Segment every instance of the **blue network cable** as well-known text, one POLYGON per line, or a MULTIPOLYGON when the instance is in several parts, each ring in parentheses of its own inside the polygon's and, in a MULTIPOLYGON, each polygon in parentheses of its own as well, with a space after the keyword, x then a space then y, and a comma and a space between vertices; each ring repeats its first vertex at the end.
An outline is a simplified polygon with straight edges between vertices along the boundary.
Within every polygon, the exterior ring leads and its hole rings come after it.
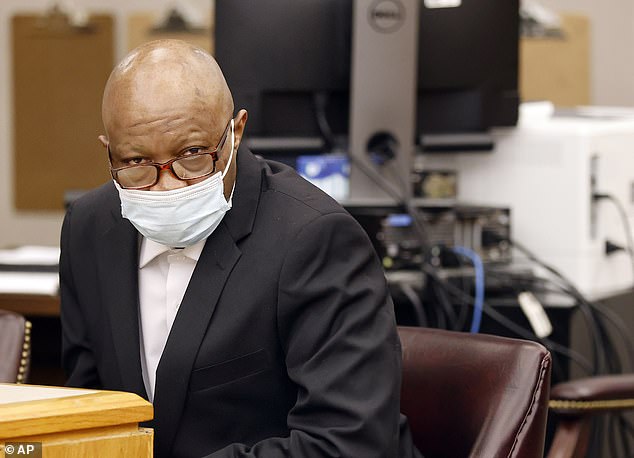
POLYGON ((484 288, 485 284, 484 279, 484 270, 482 261, 479 255, 472 250, 461 246, 456 246, 453 250, 456 254, 464 256, 470 259, 473 265, 475 273, 475 287, 474 310, 472 319, 470 333, 478 333, 480 328, 484 299, 484 288))

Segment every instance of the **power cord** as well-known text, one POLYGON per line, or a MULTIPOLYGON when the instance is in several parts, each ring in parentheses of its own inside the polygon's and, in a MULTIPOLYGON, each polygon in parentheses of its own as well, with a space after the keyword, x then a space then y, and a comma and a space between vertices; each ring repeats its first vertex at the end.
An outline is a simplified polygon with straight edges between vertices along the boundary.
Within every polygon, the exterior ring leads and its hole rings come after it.
POLYGON ((544 289, 548 292, 558 292, 563 293, 573 298, 582 314, 592 336, 593 349, 593 374, 621 372, 623 368, 614 344, 607 330, 607 325, 611 326, 623 342, 629 367, 634 369, 634 345, 629 337, 629 333, 619 318, 610 310, 586 299, 573 284, 573 283, 556 269, 542 261, 529 250, 517 241, 505 238, 505 240, 521 252, 530 260, 549 272, 555 278, 547 278, 535 277, 530 285, 525 283, 524 287, 530 290, 544 289))
MULTIPOLYGON (((519 325, 496 310, 485 301, 483 303, 483 313, 496 322, 512 332, 525 339, 539 342, 552 352, 560 354, 577 364, 586 374, 593 374, 593 368, 590 362, 584 356, 577 352, 553 341, 547 338, 540 338, 529 330, 519 325)), ((459 298, 466 303, 473 305, 474 298, 457 287, 439 278, 436 269, 428 264, 424 264, 422 269, 438 282, 451 295, 459 298)))
MULTIPOLYGON (((424 260, 431 251, 431 243, 424 224, 418 211, 408 197, 407 185, 398 174, 393 174, 401 189, 395 186, 372 167, 352 154, 348 154, 351 163, 376 185, 395 201, 396 205, 402 207, 412 220, 414 230, 421 245, 421 256, 424 260)), ((319 128, 326 145, 334 145, 334 138, 326 114, 326 109, 328 100, 326 95, 316 94, 314 98, 315 114, 319 128)), ((439 327, 446 328, 450 326, 455 328, 457 319, 453 310, 453 306, 446 293, 443 289, 437 287, 436 282, 432 282, 432 286, 435 290, 436 295, 442 308, 436 315, 439 327)), ((417 306, 410 291, 401 290, 414 306, 417 319, 427 321, 427 317, 416 313, 417 306)), ((388 165, 397 153, 393 151, 389 155, 383 150, 384 166, 388 165)), ((398 147, 395 141, 391 141, 384 144, 393 149, 398 147)), ((426 284, 425 277, 422 284, 426 284)), ((378 149, 380 145, 375 145, 378 149)), ((385 136, 389 134, 380 134, 385 136)))
POLYGON ((418 326, 424 327, 428 326, 428 319, 425 310, 424 306, 418 294, 411 285, 403 283, 398 283, 399 287, 401 291, 407 298, 410 301, 418 326))
POLYGON ((324 148, 328 153, 333 152, 336 144, 335 137, 328 121, 326 112, 329 99, 327 92, 317 92, 313 94, 313 100, 315 111, 316 120, 324 143, 324 148))
MULTIPOLYGON (((634 274, 634 242, 632 234, 632 229, 624 206, 620 200, 613 195, 608 193, 594 193, 592 197, 594 201, 607 200, 611 202, 616 208, 624 228, 627 246, 627 253, 629 254, 633 276, 634 274)), ((606 254, 610 254, 609 248, 613 251, 618 250, 618 246, 612 242, 606 241, 606 254), (611 242, 611 246, 607 244, 611 242)))
POLYGON ((588 327, 591 336, 593 359, 594 375, 606 372, 608 364, 607 360, 612 356, 604 351, 605 345, 600 345, 601 337, 601 331, 599 328, 599 322, 594 315, 589 302, 579 291, 574 284, 556 269, 538 258, 531 251, 515 240, 508 239, 509 243, 524 254, 530 260, 540 266, 551 274, 561 282, 561 289, 575 299, 588 327))
MULTIPOLYGON (((525 252, 531 260, 541 265, 558 278, 562 284, 552 283, 576 299, 593 336, 593 365, 589 363, 586 358, 573 350, 545 338, 541 338, 510 320, 484 302, 484 269, 480 258, 474 253, 458 248, 456 252, 470 259, 474 266, 476 280, 474 298, 459 288, 455 287, 440 277, 435 267, 423 260, 422 270, 431 280, 435 294, 443 308, 446 316, 455 320, 450 297, 459 298, 461 302, 475 306, 471 326, 471 332, 478 332, 480 325, 481 316, 483 312, 495 321, 524 338, 541 342, 554 353, 562 354, 577 364, 588 373, 599 373, 604 370, 619 371, 623 369, 619 361, 601 354, 598 343, 602 342, 601 348, 611 355, 615 354, 615 348, 602 321, 596 320, 598 313, 602 313, 618 331, 625 342, 629 342, 622 326, 618 325, 619 321, 585 299, 572 283, 555 269, 543 263, 528 251, 515 242, 510 241, 517 248, 525 252)), ((431 247, 431 243, 418 211, 407 197, 407 187, 399 173, 391 173, 403 190, 398 189, 373 168, 354 156, 349 155, 351 161, 364 174, 399 204, 403 206, 411 217, 414 228, 420 240, 424 260, 431 247)), ((318 124, 327 149, 331 150, 336 144, 326 116, 327 96, 317 93, 314 98, 318 124)), ((625 210, 612 195, 594 194, 595 199, 609 199, 617 206, 625 227, 629 252, 634 273, 634 245, 625 210)), ((427 318, 420 298, 412 288, 401 286, 401 290, 411 301, 419 322, 426 322, 427 318)), ((620 420, 621 427, 619 431, 623 437, 624 432, 623 419, 620 420)), ((443 316, 443 310, 439 310, 438 317, 439 325, 443 316)), ((618 246, 606 246, 606 251, 618 249, 618 246)), ((390 163, 389 157, 383 162, 390 163)), ((630 343, 627 348, 632 352, 630 343)))

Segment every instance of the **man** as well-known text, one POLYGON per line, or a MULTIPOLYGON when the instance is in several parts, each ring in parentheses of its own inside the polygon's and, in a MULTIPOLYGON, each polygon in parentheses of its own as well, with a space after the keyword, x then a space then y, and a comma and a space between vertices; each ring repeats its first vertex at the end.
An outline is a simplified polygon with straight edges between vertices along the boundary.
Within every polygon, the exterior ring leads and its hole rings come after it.
POLYGON ((384 277, 368 239, 354 220, 333 201, 287 167, 260 159, 241 146, 248 113, 240 109, 235 116, 232 97, 219 67, 210 55, 181 41, 168 40, 148 43, 130 53, 113 71, 104 90, 102 114, 106 134, 99 137, 109 157, 113 180, 73 203, 62 228, 61 282, 63 341, 63 361, 70 386, 132 391, 154 402, 155 454, 159 457, 395 457, 412 444, 399 439, 400 347, 384 277))

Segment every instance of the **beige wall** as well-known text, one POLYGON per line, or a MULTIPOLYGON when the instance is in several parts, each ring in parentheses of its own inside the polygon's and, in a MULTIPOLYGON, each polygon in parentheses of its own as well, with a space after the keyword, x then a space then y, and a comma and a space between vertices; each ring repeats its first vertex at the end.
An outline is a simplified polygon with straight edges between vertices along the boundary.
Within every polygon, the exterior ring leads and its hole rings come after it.
MULTIPOLYGON (((0 0, 0 248, 22 244, 57 245, 63 216, 63 212, 18 212, 13 207, 13 140, 12 136, 13 128, 11 116, 13 104, 11 89, 11 51, 10 24, 11 16, 16 13, 40 13, 53 4, 53 0, 0 0)), ((89 11, 106 13, 115 15, 115 55, 117 60, 125 54, 127 38, 125 27, 128 14, 139 11, 160 11, 180 2, 171 0, 86 0, 72 0, 61 3, 73 3, 89 11)), ((203 14, 211 6, 211 0, 187 0, 189 5, 203 14)), ((95 138, 95 150, 99 149, 95 138)), ((86 160, 95 160, 88 156, 86 160)))

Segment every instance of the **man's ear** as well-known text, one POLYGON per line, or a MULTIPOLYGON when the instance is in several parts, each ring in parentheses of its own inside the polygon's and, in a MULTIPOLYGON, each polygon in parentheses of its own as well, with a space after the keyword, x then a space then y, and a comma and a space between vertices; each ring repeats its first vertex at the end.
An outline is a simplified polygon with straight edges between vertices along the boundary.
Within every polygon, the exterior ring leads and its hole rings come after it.
POLYGON ((235 150, 237 150, 240 144, 245 128, 248 117, 247 110, 241 109, 238 113, 234 119, 235 150))
POLYGON ((106 148, 107 148, 109 144, 109 142, 106 136, 104 135, 99 135, 98 138, 101 143, 105 149, 106 148))

